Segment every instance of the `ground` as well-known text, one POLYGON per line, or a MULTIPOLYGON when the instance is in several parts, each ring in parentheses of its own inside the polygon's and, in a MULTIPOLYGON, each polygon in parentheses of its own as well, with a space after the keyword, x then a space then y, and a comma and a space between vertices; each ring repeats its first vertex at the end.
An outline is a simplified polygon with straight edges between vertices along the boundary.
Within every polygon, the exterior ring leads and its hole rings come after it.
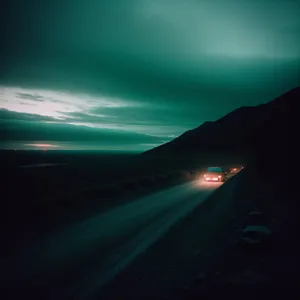
POLYGON ((278 189, 270 184, 261 181, 259 177, 249 171, 244 171, 217 191, 212 197, 171 230, 167 235, 139 258, 126 271, 122 273, 99 295, 99 299, 172 299, 188 299, 195 296, 225 296, 230 292, 241 293, 242 298, 252 295, 253 291, 257 292, 256 298, 265 298, 266 294, 270 296, 274 294, 283 293, 290 298, 298 291, 299 246, 297 244, 296 215, 287 193, 283 203, 278 189), (263 224, 272 230, 272 237, 266 244, 254 249, 248 246, 242 246, 239 242, 241 230, 252 222, 249 213, 256 209, 262 210, 264 216, 263 224), (226 193, 231 189, 232 197, 222 199, 222 192, 226 188, 226 193))
MULTIPOLYGON (((177 223, 167 234, 136 259, 125 271, 120 273, 110 284, 100 291, 96 291, 95 297, 101 299, 186 299, 195 295, 211 295, 230 289, 243 289, 243 298, 251 289, 260 287, 265 289, 269 294, 285 288, 290 294, 294 293, 298 277, 299 261, 298 254, 300 249, 297 243, 298 214, 296 197, 291 193, 297 185, 282 180, 276 172, 262 172, 256 169, 245 168, 241 173, 227 182, 208 199, 185 218, 177 223), (263 224, 269 227, 272 232, 272 238, 266 246, 253 251, 247 246, 241 247, 239 240, 241 230, 252 222, 249 217, 249 213, 256 209, 261 210, 264 216, 263 224)), ((25 194, 26 184, 45 172, 33 171, 31 177, 21 176, 16 177, 11 176, 11 195, 17 195, 20 191, 25 197, 11 199, 7 198, 11 206, 11 214, 6 213, 5 217, 11 226, 5 226, 4 239, 18 249, 31 233, 26 227, 35 213, 32 198, 25 194), (26 180, 16 187, 20 178, 26 180), (14 226, 19 236, 14 235, 14 226)), ((93 167, 93 175, 88 166, 79 162, 76 171, 85 170, 84 174, 91 176, 97 181, 95 177, 102 162, 98 160, 98 165, 93 167)), ((142 177, 143 184, 151 186, 163 180, 163 174, 154 174, 159 180, 152 180, 153 173, 150 177, 142 177)), ((61 207, 65 205, 62 216, 67 216, 66 212, 72 210, 74 202, 67 202, 53 203, 61 207)), ((87 207, 92 210, 80 193, 77 209, 87 207)), ((65 179, 65 174, 73 174, 74 169, 70 168, 60 174, 53 172, 51 176, 55 178, 57 174, 65 179)), ((132 189, 132 181, 126 181, 127 185, 123 187, 122 193, 127 188, 132 189)), ((104 192, 100 189, 88 196, 97 197, 104 192)), ((4 257, 9 257, 13 252, 9 246, 6 254, 4 246, 4 257)), ((47 185, 46 175, 40 178, 43 183, 47 185)), ((42 222, 39 226, 31 227, 36 231, 40 230, 42 222)), ((115 163, 113 172, 119 168, 119 163, 115 163)), ((84 213, 78 210, 81 214, 81 219, 85 217, 84 213)), ((145 175, 145 171, 141 166, 140 171, 145 175)), ((44 198, 40 198, 41 204, 44 205, 44 198)), ((108 203, 108 207, 118 203, 108 203)))

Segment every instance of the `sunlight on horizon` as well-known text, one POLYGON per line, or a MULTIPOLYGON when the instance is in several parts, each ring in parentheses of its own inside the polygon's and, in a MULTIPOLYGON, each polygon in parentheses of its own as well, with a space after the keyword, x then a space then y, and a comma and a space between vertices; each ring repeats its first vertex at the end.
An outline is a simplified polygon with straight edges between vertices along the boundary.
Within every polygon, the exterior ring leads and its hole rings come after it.
POLYGON ((23 144, 26 146, 40 148, 60 148, 60 146, 59 145, 43 143, 33 143, 29 144, 23 144))
MULTIPOLYGON (((71 113, 87 113, 96 108, 114 108, 135 106, 137 104, 129 103, 131 102, 113 98, 109 98, 101 96, 97 97, 86 94, 76 94, 57 91, 46 90, 15 87, 0 87, 0 107, 8 110, 20 113, 36 114, 42 116, 47 116, 59 119, 71 118, 66 114, 71 113)), ((105 115, 97 114, 89 114, 98 117, 105 117, 105 115)))

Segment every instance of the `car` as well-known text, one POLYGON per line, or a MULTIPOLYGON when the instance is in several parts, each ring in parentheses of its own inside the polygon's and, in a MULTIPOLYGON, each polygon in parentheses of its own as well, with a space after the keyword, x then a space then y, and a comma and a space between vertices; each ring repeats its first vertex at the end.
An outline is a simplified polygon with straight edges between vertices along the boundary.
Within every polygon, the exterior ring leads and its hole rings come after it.
POLYGON ((233 167, 235 168, 230 168, 230 173, 235 174, 236 174, 242 170, 244 168, 242 167, 233 167))
POLYGON ((215 182, 225 182, 227 178, 228 171, 224 168, 220 167, 208 167, 204 175, 204 180, 208 182, 210 181, 215 182))

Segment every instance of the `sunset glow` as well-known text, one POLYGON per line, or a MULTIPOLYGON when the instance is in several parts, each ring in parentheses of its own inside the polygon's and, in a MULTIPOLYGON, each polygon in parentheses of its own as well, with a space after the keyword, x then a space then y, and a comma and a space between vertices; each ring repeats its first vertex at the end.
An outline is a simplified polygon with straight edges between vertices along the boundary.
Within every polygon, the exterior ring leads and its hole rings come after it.
POLYGON ((58 145, 48 144, 42 144, 36 143, 38 144, 26 144, 26 146, 30 146, 40 148, 59 148, 59 147, 58 145))

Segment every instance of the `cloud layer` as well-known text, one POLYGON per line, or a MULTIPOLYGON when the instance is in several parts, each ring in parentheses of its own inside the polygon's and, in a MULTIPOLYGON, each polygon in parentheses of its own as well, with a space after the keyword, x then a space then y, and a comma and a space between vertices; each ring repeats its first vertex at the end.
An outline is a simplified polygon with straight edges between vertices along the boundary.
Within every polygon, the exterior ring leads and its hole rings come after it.
MULTIPOLYGON (((115 136, 120 146, 125 145, 124 137, 137 136, 137 147, 142 136, 149 138, 140 142, 151 146, 176 136, 208 120, 214 120, 242 105, 254 105, 266 102, 300 84, 300 1, 278 0, 245 1, 233 0, 198 1, 168 0, 157 1, 151 0, 102 1, 90 0, 71 1, 67 0, 19 0, 8 3, 4 31, 3 54, 0 58, 1 71, 0 82, 0 94, 1 122, 5 122, 6 134, 2 128, 2 138, 9 136, 20 139, 20 135, 9 130, 13 126, 26 135, 25 131, 33 132, 33 124, 39 123, 43 130, 35 129, 36 134, 42 139, 41 132, 56 131, 63 125, 71 131, 77 130, 80 138, 82 130, 115 136)), ((56 137, 45 133, 43 140, 56 137)))

